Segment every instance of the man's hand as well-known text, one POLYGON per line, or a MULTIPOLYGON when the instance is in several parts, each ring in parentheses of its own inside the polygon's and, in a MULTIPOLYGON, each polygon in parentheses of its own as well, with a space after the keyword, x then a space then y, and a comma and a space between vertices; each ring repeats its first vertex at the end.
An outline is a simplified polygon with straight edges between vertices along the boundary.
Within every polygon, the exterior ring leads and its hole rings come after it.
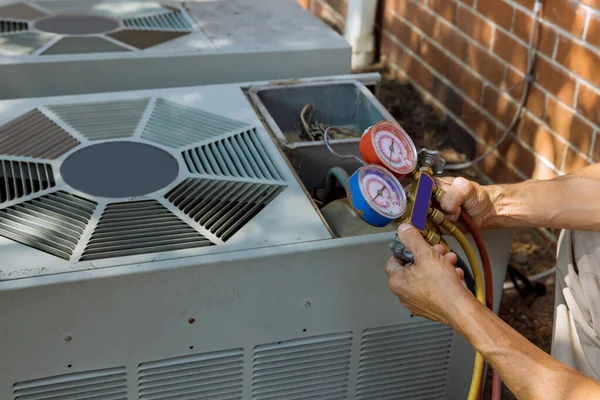
POLYGON ((495 209, 489 193, 485 188, 478 184, 460 177, 458 178, 436 178, 437 184, 446 192, 441 201, 441 207, 450 221, 456 222, 460 214, 462 209, 471 216, 474 221, 479 228, 485 228, 488 220, 495 215, 495 209))
POLYGON ((388 261, 386 269, 389 279, 390 290, 399 297, 401 304, 408 308, 414 315, 424 317, 430 320, 450 325, 452 321, 456 302, 466 296, 472 296, 461 280, 463 276, 463 270, 453 267, 457 259, 455 253, 447 253, 442 245, 431 247, 423 238, 418 230, 410 225, 401 225, 398 230, 399 239, 414 256, 414 262, 411 266, 405 267, 393 257, 388 261))

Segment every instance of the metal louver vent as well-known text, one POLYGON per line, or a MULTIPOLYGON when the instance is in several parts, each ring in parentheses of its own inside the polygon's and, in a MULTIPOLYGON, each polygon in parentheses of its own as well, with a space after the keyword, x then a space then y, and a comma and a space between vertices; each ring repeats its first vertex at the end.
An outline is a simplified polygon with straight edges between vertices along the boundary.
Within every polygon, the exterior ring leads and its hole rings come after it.
POLYGON ((11 21, 4 20, 0 20, 0 34, 12 33, 23 32, 28 30, 28 24, 25 22, 11 21))
POLYGON ((230 400, 241 399, 242 393, 243 369, 243 353, 241 349, 201 354, 141 364, 139 368, 138 390, 140 400, 155 400, 164 399, 193 400, 199 399, 208 400, 230 400))
POLYGON ((253 361, 253 375, 252 400, 283 399, 344 399, 347 391, 351 352, 352 334, 347 333, 328 335, 258 346, 255 349, 253 361))
POLYGON ((104 211, 92 236, 80 260, 82 261, 141 254, 211 246, 213 243, 207 239, 155 200, 147 201, 109 204, 104 211))
POLYGON ((120 138, 132 137, 148 104, 149 99, 141 99, 139 100, 132 100, 116 101, 81 104, 73 104, 49 106, 48 109, 54 113, 62 120, 80 133, 89 140, 102 140, 120 138))
POLYGON ((79 144, 79 142, 38 110, 35 109, 19 117, 0 127, 0 153, 7 155, 54 159, 65 153, 79 144))
POLYGON ((27 20, 34 20, 45 17, 46 14, 37 9, 30 6, 24 3, 20 2, 0 7, 0 18, 5 18, 27 20))
POLYGON ((21 243, 64 259, 69 260, 96 206, 94 202, 80 198, 65 192, 59 191, 22 203, 0 210, 0 235, 21 243))
POLYGON ((41 54, 48 55, 70 54, 87 53, 115 52, 130 51, 130 50, 100 37, 88 36, 90 37, 64 37, 57 42, 41 54))
POLYGON ((12 200, 44 190, 55 186, 55 182, 51 166, 48 164, 25 162, 0 160, 0 204, 12 200))
POLYGON ((281 180, 281 176, 267 154, 254 129, 233 136, 186 151, 182 153, 189 171, 195 173, 240 177, 248 177, 262 179, 281 180))
POLYGON ((123 22, 126 27, 141 30, 176 31, 184 31, 186 32, 192 30, 192 27, 187 19, 180 11, 170 13, 145 16, 134 18, 124 19, 123 22))
POLYGON ((280 185, 200 179, 193 178, 186 180, 171 191, 165 197, 178 208, 223 241, 227 241, 276 197, 285 187, 280 185))
POLYGON ((188 34, 187 32, 163 31, 157 31, 125 30, 121 30, 116 32, 108 34, 108 36, 121 42, 142 50, 161 44, 188 34))
POLYGON ((142 134, 142 138, 170 147, 175 148, 188 145, 192 145, 202 140, 211 139, 224 134, 247 127, 247 124, 204 111, 181 105, 162 99, 158 99, 149 121, 142 134))
POLYGON ((0 36, 0 51, 3 49, 11 53, 20 55, 33 53, 38 49, 53 39, 54 36, 48 34, 36 32, 26 32, 24 33, 20 33, 0 36))
POLYGON ((422 399, 440 399, 444 398, 445 387, 453 333, 450 327, 427 321, 423 321, 394 326, 365 330, 362 339, 356 400, 404 398, 417 400, 422 399))
POLYGON ((13 386, 14 400, 47 400, 78 399, 127 400, 127 392, 126 371, 124 367, 86 372, 69 374, 17 383, 13 386))

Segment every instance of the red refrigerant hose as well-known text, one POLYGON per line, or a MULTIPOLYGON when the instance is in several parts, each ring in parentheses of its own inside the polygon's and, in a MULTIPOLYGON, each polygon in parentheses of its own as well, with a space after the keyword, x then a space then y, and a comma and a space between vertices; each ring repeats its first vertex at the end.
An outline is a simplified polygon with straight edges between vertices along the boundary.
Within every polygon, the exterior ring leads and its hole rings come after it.
MULTIPOLYGON (((479 229, 476 225, 473 220, 466 212, 462 211, 461 216, 462 220, 464 221, 474 240, 480 256, 481 257, 484 280, 486 299, 486 306, 491 310, 493 310, 493 281, 491 264, 488 252, 479 229)), ((502 382, 500 376, 493 370, 492 389, 492 400, 501 400, 501 388, 502 382)), ((478 396, 481 400, 481 391, 478 396)), ((483 383, 480 387, 483 387, 483 383)))

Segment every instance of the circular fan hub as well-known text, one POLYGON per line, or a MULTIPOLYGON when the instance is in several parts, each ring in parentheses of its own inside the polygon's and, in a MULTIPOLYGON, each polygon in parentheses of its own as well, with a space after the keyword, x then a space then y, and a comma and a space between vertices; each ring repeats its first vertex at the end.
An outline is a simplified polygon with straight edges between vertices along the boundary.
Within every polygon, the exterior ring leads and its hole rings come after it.
POLYGON ((112 198, 125 198, 136 197, 151 193, 163 188, 172 182, 178 175, 179 167, 175 158, 165 151, 157 147, 141 143, 131 142, 108 142, 85 147, 68 156, 60 168, 60 172, 64 181, 75 189, 93 196, 112 198))
POLYGON ((60 15, 46 18, 36 21, 34 27, 38 30, 49 33, 68 35, 82 35, 101 34, 113 31, 120 26, 120 21, 109 17, 88 15, 60 15))

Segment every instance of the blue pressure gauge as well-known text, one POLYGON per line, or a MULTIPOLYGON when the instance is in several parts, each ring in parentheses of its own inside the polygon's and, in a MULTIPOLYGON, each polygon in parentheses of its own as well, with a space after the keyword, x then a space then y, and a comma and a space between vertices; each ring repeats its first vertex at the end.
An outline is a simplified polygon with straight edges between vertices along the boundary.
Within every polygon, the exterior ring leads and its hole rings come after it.
POLYGON ((365 222, 376 227, 383 227, 401 217, 405 212, 407 203, 405 191, 395 176, 387 170, 377 165, 370 164, 362 167, 355 172, 349 179, 349 191, 348 195, 354 208, 365 222))

